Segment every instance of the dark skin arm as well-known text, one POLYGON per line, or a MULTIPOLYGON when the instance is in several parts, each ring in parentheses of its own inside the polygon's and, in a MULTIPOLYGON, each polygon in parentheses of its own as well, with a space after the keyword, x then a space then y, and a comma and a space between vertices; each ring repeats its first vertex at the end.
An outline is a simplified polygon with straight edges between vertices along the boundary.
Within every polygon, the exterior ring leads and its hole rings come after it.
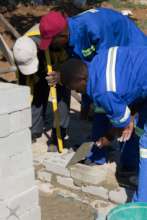
POLYGON ((106 135, 106 136, 99 139, 96 143, 99 148, 100 148, 110 145, 111 143, 114 139, 116 137, 119 142, 125 142, 129 140, 133 132, 134 128, 134 119, 135 115, 133 115, 132 117, 131 115, 131 120, 128 126, 124 128, 117 128, 113 127, 106 135))
POLYGON ((142 100, 138 101, 134 103, 132 103, 134 104, 128 107, 131 109, 131 120, 129 125, 125 128, 120 129, 118 128, 113 128, 107 133, 105 137, 100 138, 97 142, 98 147, 108 146, 113 141, 116 136, 117 138, 117 140, 121 142, 124 142, 129 140, 131 136, 134 129, 134 119, 137 112, 138 114, 138 112, 143 106, 145 102, 145 100, 142 100))

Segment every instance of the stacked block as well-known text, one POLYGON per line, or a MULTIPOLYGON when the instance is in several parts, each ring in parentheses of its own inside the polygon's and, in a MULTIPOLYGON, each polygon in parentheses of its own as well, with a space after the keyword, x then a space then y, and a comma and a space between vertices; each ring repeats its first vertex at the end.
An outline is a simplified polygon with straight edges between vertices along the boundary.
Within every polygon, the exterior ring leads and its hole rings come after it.
POLYGON ((19 86, 14 84, 4 83, 0 83, 0 220, 41 220, 40 208, 38 198, 38 190, 35 184, 35 179, 34 174, 32 154, 31 145, 31 135, 30 131, 31 123, 31 116, 30 99, 29 101, 30 93, 29 88, 24 86, 19 86))

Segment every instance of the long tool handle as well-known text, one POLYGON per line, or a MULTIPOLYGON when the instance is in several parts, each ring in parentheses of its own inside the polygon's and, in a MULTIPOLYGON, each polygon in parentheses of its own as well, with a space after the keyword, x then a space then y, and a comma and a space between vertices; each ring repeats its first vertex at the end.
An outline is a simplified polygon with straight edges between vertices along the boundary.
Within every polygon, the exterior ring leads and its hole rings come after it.
MULTIPOLYGON (((58 110, 57 99, 57 95, 56 88, 55 86, 51 86, 50 88, 50 92, 52 101, 54 116, 55 123, 56 127, 56 131, 58 144, 58 149, 61 154, 63 151, 63 142, 61 137, 60 122, 59 114, 58 110)), ((46 59, 47 63, 47 66, 48 72, 52 72, 52 69, 50 57, 48 49, 45 52, 46 59)))

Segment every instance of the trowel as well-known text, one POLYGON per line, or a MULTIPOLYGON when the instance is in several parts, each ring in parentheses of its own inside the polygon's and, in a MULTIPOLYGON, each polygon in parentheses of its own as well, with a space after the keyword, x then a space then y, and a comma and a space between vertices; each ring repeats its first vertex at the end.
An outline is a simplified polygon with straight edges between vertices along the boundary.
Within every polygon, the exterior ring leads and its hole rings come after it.
POLYGON ((82 160, 86 158, 87 155, 91 150, 93 146, 94 142, 86 142, 81 145, 80 146, 73 156, 70 160, 66 166, 66 168, 68 168, 74 165, 82 160))

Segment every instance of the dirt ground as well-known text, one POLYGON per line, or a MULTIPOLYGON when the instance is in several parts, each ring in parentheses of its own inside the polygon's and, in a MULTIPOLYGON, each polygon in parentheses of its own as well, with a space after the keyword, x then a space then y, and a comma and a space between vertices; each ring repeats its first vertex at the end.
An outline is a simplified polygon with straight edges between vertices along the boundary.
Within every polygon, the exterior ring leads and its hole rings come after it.
POLYGON ((93 210, 88 205, 72 200, 74 199, 68 198, 64 198, 64 200, 61 196, 55 195, 53 195, 48 197, 42 196, 40 198, 40 202, 42 213, 42 220, 84 220, 95 220, 95 215, 93 210))

